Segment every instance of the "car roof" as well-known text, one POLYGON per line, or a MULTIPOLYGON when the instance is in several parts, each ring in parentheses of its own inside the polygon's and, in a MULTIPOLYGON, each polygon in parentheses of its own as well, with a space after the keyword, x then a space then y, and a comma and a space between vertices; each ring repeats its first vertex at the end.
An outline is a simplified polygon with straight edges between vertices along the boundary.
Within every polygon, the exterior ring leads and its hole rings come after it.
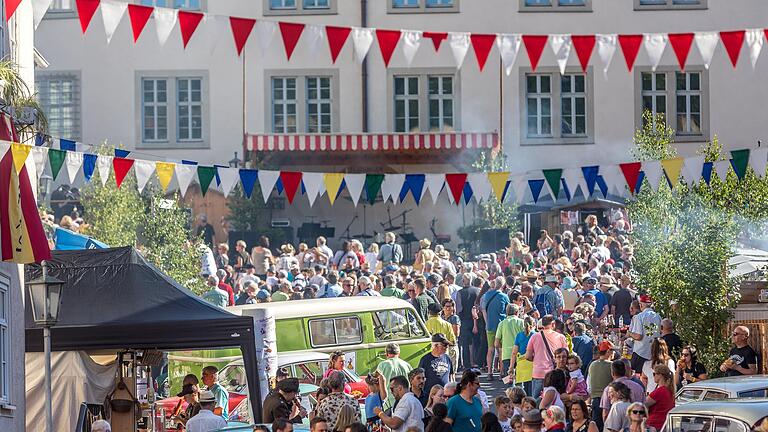
POLYGON ((674 407, 669 413, 670 416, 679 415, 691 415, 714 416, 739 418, 751 426, 768 415, 768 398, 741 398, 739 399, 732 399, 705 401, 695 401, 674 407))
POLYGON ((262 303, 230 307, 226 309, 235 314, 245 316, 253 316, 257 311, 266 309, 272 312, 275 319, 281 319, 303 317, 316 315, 318 316, 335 315, 368 311, 375 311, 391 309, 406 309, 415 310, 411 304, 404 300, 393 297, 367 296, 355 296, 335 298, 302 300, 262 303))
POLYGON ((747 376, 738 376, 709 379, 686 385, 682 390, 703 389, 708 389, 737 392, 747 391, 757 389, 768 388, 768 375, 751 375, 747 376))
MULTIPOLYGON (((303 352, 290 353, 292 352, 278 354, 278 367, 302 362, 319 361, 329 361, 329 354, 313 351, 301 351, 303 352)), ((243 361, 242 358, 233 361, 229 364, 236 365, 243 365, 243 361)))

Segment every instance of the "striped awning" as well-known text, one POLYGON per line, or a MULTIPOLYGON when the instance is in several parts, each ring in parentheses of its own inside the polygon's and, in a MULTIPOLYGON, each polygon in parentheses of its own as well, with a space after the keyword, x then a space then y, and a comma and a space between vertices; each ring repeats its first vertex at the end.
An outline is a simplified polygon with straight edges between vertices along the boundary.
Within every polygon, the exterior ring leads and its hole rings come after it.
POLYGON ((358 134, 249 134, 245 136, 245 146, 247 151, 337 151, 385 151, 402 152, 400 151, 455 149, 495 149, 499 144, 498 134, 494 132, 453 132, 449 133, 380 133, 358 134))

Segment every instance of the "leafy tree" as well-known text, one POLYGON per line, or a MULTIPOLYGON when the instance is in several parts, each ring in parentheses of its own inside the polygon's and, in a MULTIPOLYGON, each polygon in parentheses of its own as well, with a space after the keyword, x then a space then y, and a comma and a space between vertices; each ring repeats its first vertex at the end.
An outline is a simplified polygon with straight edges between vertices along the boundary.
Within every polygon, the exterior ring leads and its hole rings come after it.
MULTIPOLYGON (((512 233, 517 231, 519 225, 517 204, 514 200, 508 199, 503 202, 499 202, 494 196, 481 202, 480 207, 481 212, 479 224, 483 228, 500 228, 507 229, 512 233)), ((482 152, 473 166, 477 171, 484 172, 498 172, 509 171, 505 155, 501 155, 494 157, 484 152, 482 152)))

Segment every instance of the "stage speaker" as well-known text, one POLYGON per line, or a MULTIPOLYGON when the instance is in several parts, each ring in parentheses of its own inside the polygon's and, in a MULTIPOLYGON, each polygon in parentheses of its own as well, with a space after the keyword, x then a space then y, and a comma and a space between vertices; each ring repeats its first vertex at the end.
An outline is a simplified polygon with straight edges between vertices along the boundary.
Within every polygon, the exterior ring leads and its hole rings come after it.
POLYGON ((480 244, 479 253, 491 253, 510 246, 510 233, 508 229, 483 229, 478 231, 479 242, 480 244))

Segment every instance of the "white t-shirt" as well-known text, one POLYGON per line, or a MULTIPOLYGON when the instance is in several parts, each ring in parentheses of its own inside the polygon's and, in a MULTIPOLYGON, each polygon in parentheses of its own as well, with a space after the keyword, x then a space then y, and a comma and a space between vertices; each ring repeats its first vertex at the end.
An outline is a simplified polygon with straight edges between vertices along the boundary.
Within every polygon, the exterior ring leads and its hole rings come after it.
POLYGON ((608 415, 605 420, 604 425, 604 431, 620 431, 629 426, 629 419, 626 413, 627 409, 631 403, 623 401, 612 404, 612 405, 608 415))
MULTIPOLYGON (((653 379, 653 369, 651 365, 651 360, 644 362, 642 369, 642 373, 647 379, 646 393, 650 393, 655 390, 657 386, 653 379)), ((676 367, 674 360, 670 359, 667 361, 667 365, 674 374, 676 367)))
POLYGON ((629 332, 642 335, 642 340, 635 340, 633 346, 633 352, 645 359, 650 359, 651 355, 651 345, 653 340, 660 336, 661 318, 652 308, 647 308, 633 317, 630 325, 629 332))
POLYGON ((207 432, 226 427, 227 423, 221 416, 215 415, 212 411, 202 409, 198 414, 188 420, 186 427, 187 432, 207 432))
POLYGON ((542 397, 549 391, 550 391, 554 392, 555 396, 555 397, 551 404, 560 407, 565 413, 566 409, 564 403, 563 403, 559 393, 554 387, 545 387, 542 393, 542 397))
POLYGON ((499 420, 499 423, 503 432, 513 432, 513 430, 511 424, 511 418, 508 419, 504 421, 499 420))
POLYGON ((410 427, 416 427, 419 431, 423 431, 424 426, 423 421, 424 410, 421 404, 412 392, 408 392, 399 400, 391 416, 400 418, 403 422, 399 428, 393 429, 393 432, 405 432, 410 427))

